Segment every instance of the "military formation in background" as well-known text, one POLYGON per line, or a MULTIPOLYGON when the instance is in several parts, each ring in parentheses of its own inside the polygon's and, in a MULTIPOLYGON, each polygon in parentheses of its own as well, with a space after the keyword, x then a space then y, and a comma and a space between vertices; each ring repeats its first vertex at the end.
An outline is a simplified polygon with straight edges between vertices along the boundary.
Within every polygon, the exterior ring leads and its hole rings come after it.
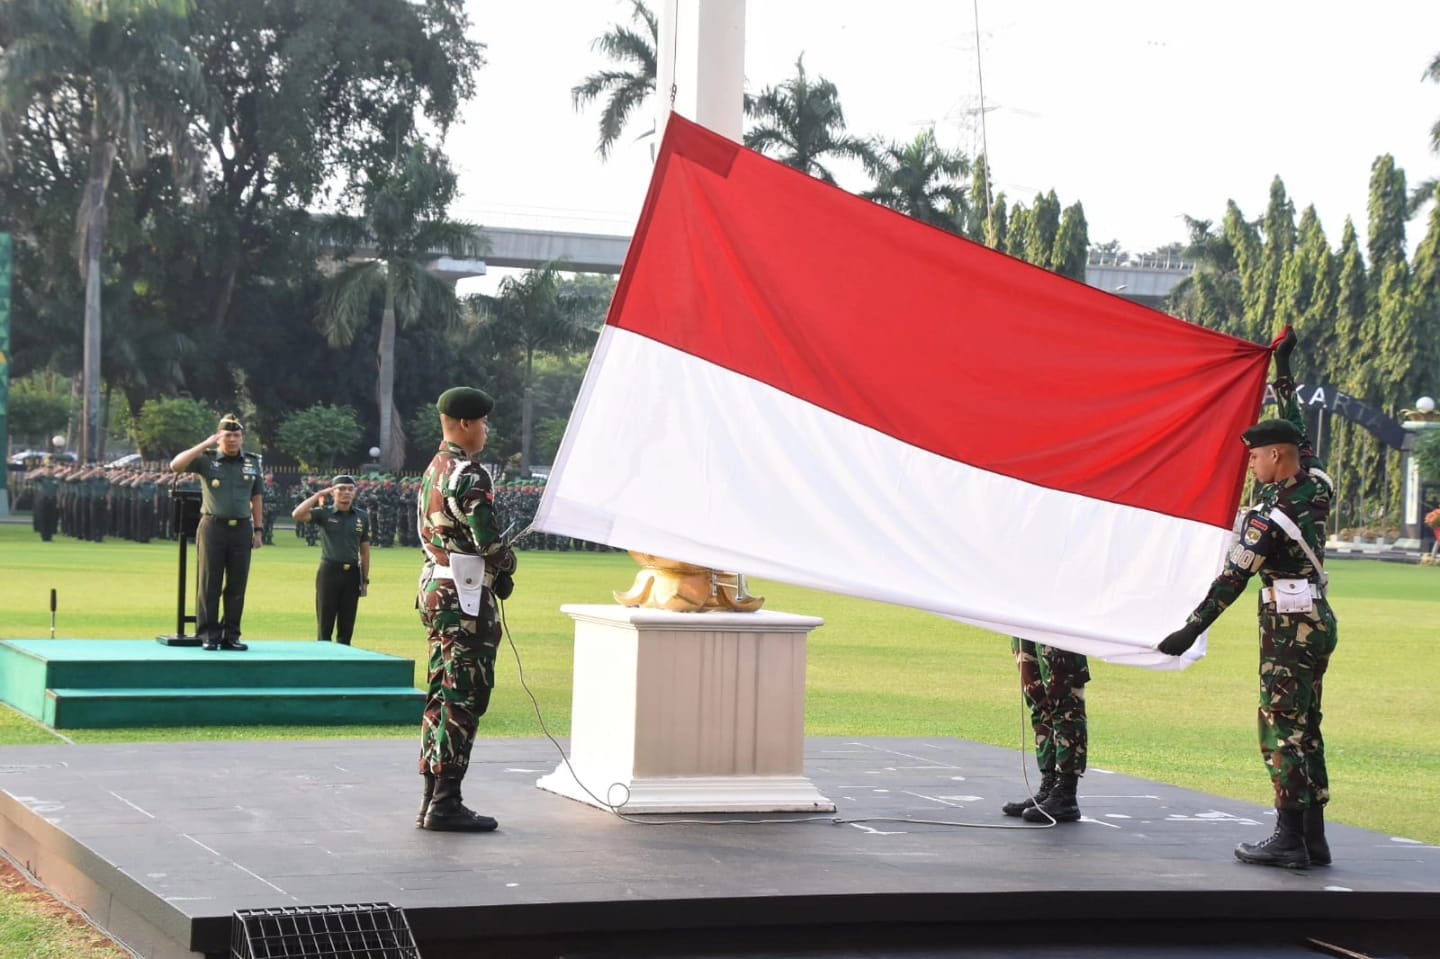
MULTIPOLYGON (((34 530, 47 542, 58 534, 98 543, 109 537, 141 542, 173 540, 171 491, 176 488, 199 489, 195 476, 135 467, 113 468, 69 464, 41 466, 26 473, 15 492, 15 509, 32 509, 34 530)), ((367 511, 375 525, 373 545, 378 548, 419 547, 414 510, 421 477, 369 474, 357 480, 356 506, 367 511)), ((527 530, 533 521, 545 486, 543 478, 504 480, 496 484, 496 509, 513 536, 527 530)), ((287 515, 305 498, 329 485, 329 477, 306 475, 286 488, 273 473, 265 474, 262 543, 273 544, 276 519, 287 515)), ((513 543, 520 550, 579 551, 610 551, 613 547, 555 534, 528 532, 513 543)), ((297 523, 294 534, 312 546, 318 545, 318 529, 311 523, 297 523)))
POLYGON ((43 465, 26 473, 20 483, 15 504, 17 509, 31 508, 33 529, 47 542, 59 534, 91 542, 102 542, 108 537, 140 542, 173 539, 171 493, 174 488, 199 489, 198 480, 192 476, 177 476, 171 472, 129 467, 121 468, 73 465, 43 465))
MULTIPOLYGON (((544 478, 505 480, 496 484, 496 501, 499 512, 506 524, 513 524, 512 536, 528 529, 534 521, 545 486, 544 478)), ((571 537, 531 531, 521 536, 513 543, 519 550, 577 551, 613 551, 615 547, 571 537)))

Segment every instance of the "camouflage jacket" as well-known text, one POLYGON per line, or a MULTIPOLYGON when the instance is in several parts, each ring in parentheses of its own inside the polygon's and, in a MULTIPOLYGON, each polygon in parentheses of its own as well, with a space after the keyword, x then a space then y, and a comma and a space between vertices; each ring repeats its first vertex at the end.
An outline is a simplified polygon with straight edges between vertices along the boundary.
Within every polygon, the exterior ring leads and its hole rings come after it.
POLYGON ((1327 521, 1334 493, 1334 483, 1324 470, 1324 463, 1316 457, 1296 398, 1293 378, 1283 378, 1274 383, 1280 414, 1301 430, 1300 472, 1284 482, 1262 486, 1257 503, 1244 513, 1237 540, 1228 553, 1224 569, 1212 584, 1205 598, 1187 620, 1207 629, 1244 591, 1250 578, 1258 572, 1267 587, 1276 579, 1305 579, 1319 584, 1321 575, 1302 548, 1273 518, 1273 511, 1280 511, 1294 523, 1317 558, 1323 563, 1327 521))
POLYGON ((470 460, 460 446, 443 440, 440 448, 425 472, 417 496, 417 519, 427 565, 448 565, 450 552, 478 555, 488 555, 502 548, 501 533, 495 509, 492 481, 483 466, 470 460))

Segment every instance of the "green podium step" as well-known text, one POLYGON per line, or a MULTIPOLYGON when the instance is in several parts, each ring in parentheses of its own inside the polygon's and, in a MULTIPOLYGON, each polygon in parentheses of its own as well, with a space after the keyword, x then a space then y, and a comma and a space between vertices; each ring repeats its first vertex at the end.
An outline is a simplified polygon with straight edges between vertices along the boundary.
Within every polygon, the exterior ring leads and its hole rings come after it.
POLYGON ((194 647, 172 647, 145 640, 25 640, 0 641, 0 701, 55 728, 261 724, 345 725, 419 722, 424 695, 413 686, 415 663, 411 660, 330 643, 256 640, 246 652, 208 651, 194 647))
POLYGON ((319 726, 419 722, 425 696, 414 687, 326 687, 273 687, 251 688, 215 687, 180 690, 162 690, 151 688, 47 689, 43 721, 54 728, 85 728, 270 724, 284 725, 301 724, 319 726))

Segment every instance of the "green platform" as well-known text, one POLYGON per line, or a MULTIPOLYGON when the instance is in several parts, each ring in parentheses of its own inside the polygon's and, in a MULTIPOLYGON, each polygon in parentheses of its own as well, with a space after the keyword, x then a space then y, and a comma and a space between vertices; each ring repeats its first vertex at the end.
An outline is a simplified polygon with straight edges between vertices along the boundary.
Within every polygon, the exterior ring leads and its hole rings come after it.
POLYGON ((36 640, 0 640, 0 701, 56 729, 71 728, 269 724, 343 725, 419 722, 424 695, 413 686, 414 661, 331 643, 284 641, 252 641, 247 652, 206 651, 197 647, 175 647, 144 640, 36 640))

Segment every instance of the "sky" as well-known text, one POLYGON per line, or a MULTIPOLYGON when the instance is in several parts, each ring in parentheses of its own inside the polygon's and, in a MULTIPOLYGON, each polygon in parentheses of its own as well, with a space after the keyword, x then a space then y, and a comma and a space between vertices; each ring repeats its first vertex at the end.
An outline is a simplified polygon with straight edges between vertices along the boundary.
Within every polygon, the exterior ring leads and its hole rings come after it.
MULTIPOLYGON (((1129 0, 749 0, 746 13, 746 86, 751 93, 788 80, 801 53, 808 73, 836 83, 850 133, 902 142, 933 124, 942 146, 980 153, 980 74, 984 84, 985 147, 996 182, 1013 202, 1054 188, 1063 204, 1083 202, 1092 244, 1114 239, 1134 254, 1186 239, 1183 214, 1219 221, 1232 197, 1250 219, 1263 215, 1272 178, 1280 174, 1298 211, 1314 203, 1333 247, 1348 215, 1364 235, 1370 166, 1378 154, 1392 153, 1412 183, 1440 175, 1440 156, 1430 151, 1429 130, 1440 117, 1440 85, 1423 78, 1440 49, 1440 1, 1418 0, 1218 0, 1196 5, 1129 0)), ((446 141, 462 187, 452 215, 482 224, 625 233, 632 231, 651 175, 651 138, 635 139, 653 127, 654 104, 633 120, 607 163, 597 156, 599 105, 577 114, 570 105, 570 87, 610 63, 590 45, 613 22, 629 22, 629 0, 469 0, 473 37, 488 46, 476 93, 446 141)), ((840 185, 857 192, 868 185, 861 170, 840 168, 840 185)), ((1412 248, 1425 228, 1423 218, 1410 226, 1412 248)))

